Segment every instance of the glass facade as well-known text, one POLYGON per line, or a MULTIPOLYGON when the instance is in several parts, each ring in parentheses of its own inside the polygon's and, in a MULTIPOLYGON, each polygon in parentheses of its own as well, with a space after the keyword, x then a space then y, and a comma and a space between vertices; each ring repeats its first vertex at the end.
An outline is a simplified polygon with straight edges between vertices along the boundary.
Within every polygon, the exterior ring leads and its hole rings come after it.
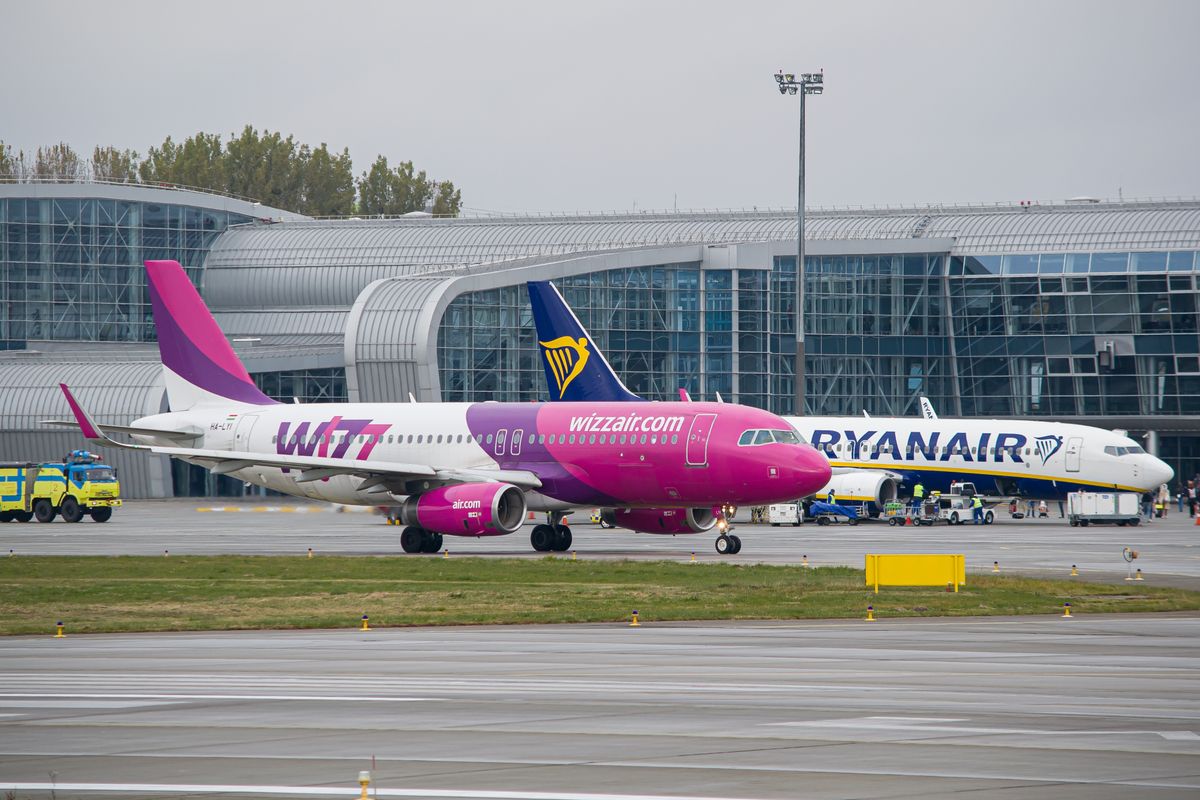
POLYGON ((252 221, 251 217, 231 212, 181 205, 93 198, 0 198, 0 349, 22 349, 29 340, 140 342, 155 340, 142 262, 151 259, 173 259, 182 263, 198 286, 202 260, 216 237, 230 225, 252 221))
POLYGON ((279 372, 250 373, 252 378, 259 389, 270 398, 285 403, 292 403, 296 398, 302 403, 335 403, 348 401, 345 372, 343 366, 334 368, 296 370, 279 372))
MULTIPOLYGON (((1196 253, 1183 252, 958 257, 943 253, 811 257, 806 259, 806 335, 809 413, 836 415, 906 415, 919 413, 918 398, 924 395, 946 415, 1167 415, 1200 413, 1200 340, 1197 336, 1196 253)), ((795 257, 776 257, 770 269, 702 270, 694 263, 611 270, 561 279, 559 289, 632 391, 652 400, 674 399, 680 386, 696 397, 723 397, 785 414, 792 413, 795 257)), ((464 294, 450 304, 439 330, 438 351, 444 400, 523 400, 547 394, 523 285, 464 294)))

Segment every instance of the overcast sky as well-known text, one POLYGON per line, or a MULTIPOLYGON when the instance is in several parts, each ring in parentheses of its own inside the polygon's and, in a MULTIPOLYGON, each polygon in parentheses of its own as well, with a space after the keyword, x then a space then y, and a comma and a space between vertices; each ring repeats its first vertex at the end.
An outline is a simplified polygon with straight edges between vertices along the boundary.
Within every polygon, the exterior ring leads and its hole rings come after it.
POLYGON ((96 143, 144 151, 169 135, 178 141, 200 131, 230 134, 247 124, 350 150, 358 174, 380 153, 457 183, 470 210, 549 211, 795 206, 798 100, 777 94, 773 72, 825 70, 828 93, 808 101, 808 203, 809 207, 1105 197, 1200 196, 1200 1, 1145 2, 733 2, 294 2, 70 2, 22 0, 5 4, 0 67, 0 139, 20 150, 63 140, 87 155, 96 143))

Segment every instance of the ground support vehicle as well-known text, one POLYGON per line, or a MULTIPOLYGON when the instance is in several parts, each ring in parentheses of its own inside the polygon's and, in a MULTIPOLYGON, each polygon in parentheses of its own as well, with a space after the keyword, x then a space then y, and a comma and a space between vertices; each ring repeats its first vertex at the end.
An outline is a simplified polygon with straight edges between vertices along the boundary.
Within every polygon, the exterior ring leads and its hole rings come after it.
POLYGON ((1119 526, 1136 525, 1140 524, 1140 497, 1134 492, 1072 492, 1067 495, 1068 522, 1072 527, 1093 524, 1115 524, 1119 526))
POLYGON ((108 522, 114 509, 120 506, 119 485, 112 468, 87 451, 77 450, 67 455, 63 462, 0 464, 0 522, 27 522, 34 518, 40 522, 50 522, 60 513, 66 522, 78 522, 89 514, 95 522, 108 522))
POLYGON ((863 514, 863 509, 850 506, 813 501, 808 507, 807 512, 808 516, 814 519, 820 525, 828 525, 844 517, 848 525, 857 525, 860 518, 863 514))
POLYGON ((769 505, 767 513, 767 521, 773 526, 787 525, 798 526, 802 523, 802 506, 798 503, 782 503, 769 505))

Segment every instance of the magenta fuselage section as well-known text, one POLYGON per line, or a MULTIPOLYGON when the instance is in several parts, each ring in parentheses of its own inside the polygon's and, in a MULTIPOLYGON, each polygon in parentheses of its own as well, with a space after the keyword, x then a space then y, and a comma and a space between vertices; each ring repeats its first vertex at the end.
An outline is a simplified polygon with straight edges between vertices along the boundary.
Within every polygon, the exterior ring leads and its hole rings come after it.
POLYGON ((761 504, 789 500, 812 494, 827 483, 831 474, 828 460, 809 445, 776 443, 747 447, 737 445, 742 432, 753 429, 791 430, 791 426, 778 416, 761 410, 731 404, 670 402, 664 403, 561 403, 501 404, 473 404, 467 411, 468 426, 486 453, 504 469, 531 470, 542 482, 542 493, 561 501, 583 505, 664 507, 761 504))

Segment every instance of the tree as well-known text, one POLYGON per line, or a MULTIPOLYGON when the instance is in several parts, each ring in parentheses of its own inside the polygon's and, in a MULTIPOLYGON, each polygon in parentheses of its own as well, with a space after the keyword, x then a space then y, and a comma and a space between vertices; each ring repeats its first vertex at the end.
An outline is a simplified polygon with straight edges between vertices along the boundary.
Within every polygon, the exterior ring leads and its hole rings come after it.
POLYGON ((138 168, 138 173, 143 183, 177 183, 176 176, 176 164, 178 153, 178 149, 169 135, 164 141, 161 148, 151 147, 148 152, 146 160, 142 161, 138 168))
POLYGON ((447 216, 454 217, 458 216, 461 206, 461 191, 455 188, 452 182, 444 181, 436 184, 436 189, 433 200, 432 213, 436 216, 447 216))
POLYGON ((138 154, 131 150, 118 150, 113 147, 94 147, 91 163, 94 180, 130 183, 137 182, 137 170, 138 154))
POLYGON ((43 148, 39 147, 35 156, 33 173, 35 178, 41 180, 69 182, 79 181, 86 177, 86 166, 72 148, 64 142, 43 148))
POLYGON ((177 149, 173 183, 218 192, 226 192, 228 182, 225 155, 219 134, 206 134, 201 132, 184 141, 177 149))
POLYGON ((316 216, 348 215, 354 212, 355 186, 352 165, 348 149, 344 149, 340 155, 331 155, 325 142, 310 153, 306 144, 299 149, 303 173, 304 195, 301 205, 296 210, 304 214, 316 216))
POLYGON ((18 183, 28 181, 32 168, 23 150, 14 155, 10 146, 0 140, 0 182, 18 183))
POLYGON ((369 215, 399 215, 424 209, 428 201, 432 198, 433 186, 424 171, 416 172, 411 161, 402 162, 395 169, 389 168, 386 156, 379 156, 369 172, 363 174, 359 181, 360 212, 369 215))
POLYGON ((294 137, 290 135, 285 139, 277 132, 264 131, 262 136, 251 126, 247 125, 240 136, 231 139, 227 148, 228 187, 231 193, 257 199, 268 205, 278 208, 292 209, 300 207, 304 193, 303 188, 304 173, 294 137))

